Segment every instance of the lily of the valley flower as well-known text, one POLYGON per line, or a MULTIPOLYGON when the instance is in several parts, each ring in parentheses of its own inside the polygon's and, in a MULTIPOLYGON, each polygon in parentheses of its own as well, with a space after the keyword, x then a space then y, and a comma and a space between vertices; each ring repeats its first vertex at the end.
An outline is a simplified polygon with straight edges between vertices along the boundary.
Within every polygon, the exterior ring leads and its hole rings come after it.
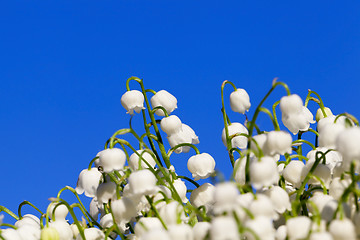
POLYGON ((244 111, 248 111, 251 105, 248 93, 243 89, 238 88, 238 89, 230 94, 230 103, 231 109, 235 112, 237 112, 243 114, 246 112, 244 111))
POLYGON ((149 168, 148 164, 153 168, 155 167, 156 163, 153 157, 149 152, 142 150, 137 150, 137 153, 139 154, 134 153, 130 156, 129 160, 129 164, 130 168, 134 171, 138 170, 139 166, 139 161, 140 163, 142 168, 149 168), (147 165, 145 162, 145 161, 148 163, 147 165), (140 157, 141 155, 141 159, 140 157))
POLYGON ((298 95, 294 94, 293 95, 287 96, 282 97, 280 101, 280 108, 282 112, 282 122, 293 134, 297 134, 300 130, 305 131, 309 129, 310 123, 314 123, 313 116, 309 109, 304 106, 301 99, 298 95))
MULTIPOLYGON (((165 108, 168 114, 169 114, 174 111, 177 107, 177 99, 171 94, 165 90, 160 90, 162 91, 158 91, 153 97, 151 97, 150 101, 153 108, 160 106, 165 108)), ((155 114, 159 116, 165 116, 164 112, 163 111, 158 109, 158 110, 155 111, 155 114)))
POLYGON ((144 105, 144 97, 142 93, 140 91, 136 90, 133 90, 125 92, 121 98, 121 102, 122 106, 126 109, 128 114, 133 115, 134 115, 134 110, 136 113, 140 113, 142 109, 145 109, 143 105, 144 105))
POLYGON ((120 149, 118 148, 109 148, 104 150, 99 153, 99 164, 102 168, 105 173, 107 173, 111 172, 115 170, 119 170, 123 169, 124 165, 125 165, 126 157, 125 153, 120 149))
MULTIPOLYGON (((185 124, 182 124, 182 129, 178 132, 169 136, 167 136, 169 143, 172 148, 178 145, 183 143, 198 144, 199 142, 198 136, 197 136, 192 128, 185 124)), ((177 153, 181 153, 182 152, 186 153, 190 151, 190 147, 186 146, 183 146, 178 148, 173 152, 177 153)))
POLYGON ((77 183, 76 191, 79 195, 85 192, 85 196, 90 197, 95 197, 97 188, 99 184, 99 181, 101 177, 101 173, 99 172, 97 168, 91 168, 90 170, 86 169, 82 170, 79 175, 77 183))
MULTIPOLYGON (((236 122, 232 123, 228 126, 228 131, 229 137, 236 134, 248 134, 248 131, 246 127, 240 123, 236 122)), ((247 145, 248 140, 246 136, 234 136, 231 141, 232 147, 236 147, 241 149, 245 149, 247 145)), ((226 138, 225 127, 222 132, 222 140, 224 145, 227 146, 226 138)))
POLYGON ((204 179, 209 177, 214 171, 215 165, 215 161, 211 155, 207 153, 202 153, 193 156, 189 158, 187 165, 188 168, 195 180, 196 181, 200 179, 204 179))

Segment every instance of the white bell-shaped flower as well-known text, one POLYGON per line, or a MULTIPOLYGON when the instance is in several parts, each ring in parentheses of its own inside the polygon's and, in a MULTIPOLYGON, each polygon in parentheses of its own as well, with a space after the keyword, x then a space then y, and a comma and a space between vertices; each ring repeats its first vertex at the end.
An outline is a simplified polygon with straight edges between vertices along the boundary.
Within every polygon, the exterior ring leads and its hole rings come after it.
MULTIPOLYGON (((321 119, 325 118, 325 117, 321 109, 322 108, 318 108, 318 110, 317 110, 315 118, 318 123, 321 119)), ((324 110, 327 117, 329 116, 333 116, 333 114, 330 108, 326 107, 325 106, 324 110)))
MULTIPOLYGON (((235 134, 239 134, 243 133, 244 134, 248 134, 248 131, 246 127, 240 123, 236 122, 232 123, 228 126, 228 131, 229 137, 230 137, 235 134)), ((248 139, 244 136, 235 136, 237 137, 233 137, 231 141, 232 147, 236 147, 241 149, 245 149, 247 146, 248 139)), ((224 128, 222 132, 222 140, 224 145, 227 146, 225 128, 224 128)))
POLYGON ((349 185, 350 187, 351 182, 352 182, 350 178, 346 178, 342 179, 340 177, 336 177, 334 178, 333 178, 331 183, 329 187, 329 195, 333 197, 335 200, 339 200, 343 194, 346 188, 348 188, 349 185))
POLYGON ((251 105, 249 96, 246 90, 238 88, 238 89, 230 94, 230 104, 232 111, 237 112, 243 114, 246 112, 244 111, 248 111, 251 105))
POLYGON ((134 230, 137 237, 140 238, 147 232, 151 230, 158 229, 164 229, 163 226, 158 218, 154 217, 142 217, 137 223, 134 230))
MULTIPOLYGON (((326 221, 328 222, 332 221, 336 210, 337 210, 339 203, 338 205, 338 201, 337 201, 333 199, 333 200, 328 201, 324 206, 321 213, 321 218, 326 221)), ((343 212, 345 216, 345 217, 350 218, 351 216, 351 210, 350 206, 346 203, 344 202, 343 204, 342 202, 343 212)), ((338 211, 336 216, 337 218, 341 215, 340 214, 338 211)))
MULTIPOLYGON (((114 223, 113 218, 111 213, 107 213, 109 214, 105 214, 100 220, 100 226, 104 229, 109 228, 114 225, 114 223)), ((108 235, 114 239, 116 238, 117 234, 114 232, 113 232, 108 235)), ((118 226, 122 224, 117 224, 118 226)), ((121 229, 121 227, 118 228, 121 229)), ((122 233, 124 232, 123 230, 122 233)))
POLYGON ((293 95, 287 96, 282 97, 280 101, 280 108, 282 112, 282 122, 293 134, 297 134, 300 130, 305 131, 309 129, 311 123, 315 123, 313 116, 309 109, 303 106, 302 99, 298 95, 294 94, 293 95))
POLYGON ((108 181, 100 184, 97 189, 96 196, 98 203, 102 205, 104 203, 108 203, 109 200, 113 200, 116 199, 116 185, 114 182, 110 181, 108 181))
POLYGON ((145 109, 143 105, 144 105, 144 97, 142 93, 140 91, 136 90, 132 90, 124 93, 121 98, 121 102, 122 106, 126 109, 128 114, 133 115, 134 115, 134 110, 136 113, 140 113, 142 109, 145 109))
POLYGON ((333 198, 331 196, 324 194, 321 192, 315 192, 311 198, 308 199, 313 203, 311 204, 307 203, 309 211, 313 214, 315 214, 316 213, 314 209, 313 205, 315 205, 318 212, 321 214, 325 206, 329 201, 333 200, 333 198))
POLYGON ((266 240, 271 240, 275 239, 275 230, 273 226, 272 219, 262 216, 258 216, 253 219, 249 219, 249 220, 245 222, 245 227, 252 230, 251 231, 246 231, 244 235, 245 235, 247 240, 253 240, 257 239, 266 240), (257 237, 255 237, 254 233, 255 233, 257 237))
MULTIPOLYGON (((93 228, 88 228, 84 229, 84 233, 86 240, 100 240, 105 239, 105 235, 102 231, 97 228, 91 227, 93 228)), ((83 240, 80 234, 79 234, 76 239, 77 240, 83 240)))
POLYGON ((239 191, 236 186, 235 183, 231 182, 225 182, 217 184, 214 193, 214 202, 215 200, 213 211, 215 215, 220 215, 226 212, 230 213, 236 208, 237 202, 237 196, 239 195, 239 191))
POLYGON ((292 94, 292 95, 282 97, 280 101, 280 108, 282 113, 287 115, 292 114, 298 113, 298 112, 302 111, 303 103, 303 102, 300 96, 296 94, 292 94))
POLYGON ((252 185, 255 189, 261 189, 259 188, 270 186, 276 183, 279 179, 279 175, 277 169, 277 165, 272 157, 265 156, 260 159, 261 160, 251 162, 249 170, 250 174, 250 181, 252 185))
POLYGON ((133 201, 126 197, 122 197, 121 199, 115 200, 111 202, 111 206, 112 212, 116 221, 120 223, 120 222, 124 221, 125 222, 129 222, 132 218, 136 216, 137 212, 133 201))
POLYGON ((305 166, 303 162, 298 160, 292 160, 285 168, 283 171, 283 176, 287 182, 291 183, 292 185, 296 187, 300 187, 303 179, 302 177, 302 173, 303 169, 305 166))
POLYGON ((86 197, 95 197, 97 187, 98 187, 101 176, 101 174, 98 170, 97 168, 91 168, 90 170, 86 169, 82 170, 79 175, 77 183, 77 187, 75 189, 78 194, 81 194, 85 192, 86 197))
POLYGON ((321 152, 325 154, 326 152, 325 159, 326 164, 329 168, 331 172, 332 175, 334 170, 334 169, 337 164, 342 162, 342 157, 340 153, 336 151, 327 151, 330 149, 323 147, 319 147, 314 150, 309 151, 307 155, 305 156, 309 159, 315 159, 316 157, 317 152, 321 152))
POLYGON ((111 172, 115 170, 122 170, 125 164, 126 159, 126 155, 125 154, 121 149, 117 148, 109 148, 100 152, 99 157, 99 164, 102 168, 105 173, 107 173, 111 172))
POLYGON ((171 240, 194 240, 194 235, 191 227, 187 224, 179 224, 175 225, 169 225, 168 228, 168 233, 170 237, 171 240))
POLYGON ((266 153, 264 153, 266 140, 267 140, 267 134, 260 134, 252 137, 254 141, 251 143, 250 148, 258 158, 259 156, 259 148, 263 151, 264 155, 266 155, 266 153))
MULTIPOLYGON (((316 167, 312 174, 312 176, 309 180, 308 182, 309 184, 320 185, 320 181, 316 178, 319 178, 324 184, 326 188, 328 188, 330 184, 331 178, 331 171, 329 167, 321 162, 316 166, 316 167)), ((304 180, 307 174, 308 174, 310 170, 313 166, 315 162, 315 159, 310 159, 306 162, 305 166, 302 171, 302 177, 304 180)))
POLYGON ((277 220, 278 219, 278 215, 275 211, 274 205, 269 197, 263 194, 257 194, 256 198, 250 203, 248 209, 255 217, 259 216, 263 216, 268 218, 271 219, 277 220))
POLYGON ((292 142, 292 138, 290 134, 284 131, 272 131, 267 134, 267 138, 265 143, 264 144, 264 154, 274 156, 275 154, 279 154, 284 155, 285 153, 289 153, 289 155, 292 151, 292 146, 291 148, 292 142))
POLYGON ((180 222, 185 222, 188 218, 185 214, 184 212, 183 205, 176 201, 173 201, 169 203, 160 208, 159 213, 160 216, 167 225, 177 224, 180 222))
POLYGON ((281 226, 277 228, 275 235, 275 239, 278 240, 286 240, 287 234, 287 230, 286 225, 281 225, 281 226))
POLYGON ((201 206, 205 206, 207 212, 208 211, 209 211, 214 203, 214 197, 213 199, 215 188, 212 184, 208 183, 204 183, 199 187, 193 190, 190 196, 190 200, 191 204, 197 208, 198 208, 201 206))
POLYGON ((52 220, 66 220, 66 216, 68 215, 69 211, 67 207, 63 204, 55 203, 51 203, 48 213, 52 220), (54 210, 55 208, 55 212, 54 210))
POLYGON ((356 238, 356 234, 355 227, 352 221, 346 218, 342 219, 336 219, 331 222, 329 226, 329 231, 332 236, 334 240, 345 240, 343 239, 350 240, 355 240, 356 238))
POLYGON ((213 240, 236 240, 240 239, 240 237, 237 224, 234 218, 227 216, 220 216, 212 219, 210 231, 210 239, 213 240))
MULTIPOLYGON (((171 94, 165 90, 160 90, 162 91, 158 91, 155 95, 151 97, 150 101, 153 108, 160 106, 164 107, 169 115, 177 108, 177 99, 171 94)), ((159 116, 165 116, 164 112, 163 111, 158 109, 158 110, 155 111, 155 114, 159 116)))
POLYGON ((40 239, 41 235, 41 229, 32 225, 25 225, 17 229, 18 234, 19 234, 22 239, 31 240, 36 240, 40 239))
POLYGON ((211 225, 209 222, 197 222, 194 226, 192 230, 193 230, 194 240, 204 240, 209 231, 210 231, 211 225))
MULTIPOLYGON (((167 137, 168 140, 171 148, 172 148, 182 143, 198 144, 199 142, 198 136, 197 136, 192 128, 185 124, 182 124, 182 130, 177 133, 171 135, 167 137)), ((190 151, 190 147, 186 146, 183 146, 178 148, 173 152, 177 153, 181 153, 182 152, 186 153, 190 151)))
POLYGON ((156 162, 153 156, 148 152, 144 150, 137 150, 137 153, 139 154, 134 153, 130 156, 129 161, 129 165, 132 171, 137 171, 139 167, 139 163, 140 163, 142 168, 149 168, 149 164, 151 168, 154 168, 156 164, 156 162))
POLYGON ((185 182, 180 179, 176 179, 175 181, 174 179, 173 185, 176 191, 180 197, 183 203, 187 203, 188 201, 187 196, 186 198, 187 188, 185 182))
POLYGON ((265 195, 268 196, 273 204, 275 211, 276 211, 281 214, 285 212, 287 210, 291 211, 291 204, 289 196, 286 191, 282 188, 278 186, 274 186, 264 192, 265 195))
POLYGON ((348 128, 339 134, 336 140, 336 146, 338 151, 342 154, 343 158, 343 164, 344 162, 346 168, 348 168, 353 160, 360 161, 360 149, 359 145, 360 141, 360 127, 356 126, 354 127, 348 128))
POLYGON ((175 115, 171 115, 167 117, 164 117, 160 122, 160 126, 163 131, 168 135, 171 136, 169 135, 175 134, 181 131, 182 129, 182 123, 180 119, 175 115))
POLYGON ((25 214, 21 219, 15 222, 15 227, 20 228, 23 226, 28 225, 35 226, 33 227, 40 228, 40 219, 36 216, 32 214, 25 214))
POLYGON ((333 240, 333 238, 331 234, 328 232, 325 231, 321 232, 312 232, 309 238, 309 240, 333 240))
POLYGON ((213 157, 210 154, 206 153, 201 153, 190 157, 187 163, 188 170, 192 173, 192 175, 195 180, 196 181, 200 179, 205 179, 209 177, 214 171, 215 165, 215 161, 213 157))
POLYGON ((151 229, 143 235, 141 239, 142 240, 171 240, 171 238, 167 231, 164 229, 151 229))
POLYGON ((286 223, 287 231, 289 239, 290 240, 306 239, 306 238, 308 235, 311 228, 311 223, 312 225, 311 219, 305 216, 299 216, 297 217, 296 217, 288 219, 286 223))
POLYGON ((57 220, 49 223, 49 227, 55 228, 58 232, 60 237, 59 240, 67 240, 72 239, 73 235, 73 233, 70 226, 67 221, 63 220, 57 220))
POLYGON ((153 173, 149 170, 147 169, 143 169, 145 170, 139 170, 131 173, 128 179, 128 184, 130 188, 131 193, 135 195, 146 195, 150 194, 155 193, 157 180, 153 173))
POLYGON ((336 147, 336 140, 339 134, 345 130, 345 126, 341 124, 329 123, 322 127, 321 130, 317 131, 319 132, 318 142, 320 147, 323 147, 331 149, 335 149, 336 147))

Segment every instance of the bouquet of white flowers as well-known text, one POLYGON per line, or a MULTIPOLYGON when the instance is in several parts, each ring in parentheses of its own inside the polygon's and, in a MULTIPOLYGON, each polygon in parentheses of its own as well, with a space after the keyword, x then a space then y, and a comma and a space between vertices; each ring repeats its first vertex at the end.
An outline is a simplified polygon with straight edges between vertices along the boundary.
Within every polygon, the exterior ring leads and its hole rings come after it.
POLYGON ((177 99, 166 90, 156 91, 144 87, 143 80, 133 76, 126 81, 127 90, 121 98, 121 103, 131 117, 129 127, 118 130, 106 141, 105 148, 92 159, 87 168, 80 172, 76 188, 65 186, 54 198, 44 212, 26 200, 20 204, 17 215, 4 206, 0 206, 0 210, 16 219, 15 225, 3 222, 4 215, 0 215, 0 240, 59 240, 84 239, 91 240, 114 239, 149 240, 232 240, 245 239, 249 240, 342 239, 352 240, 360 239, 359 179, 360 163, 360 130, 358 120, 348 113, 333 115, 316 92, 310 90, 304 101, 297 94, 292 94, 285 83, 274 81, 270 90, 255 109, 253 117, 243 123, 231 122, 225 109, 224 88, 228 83, 235 89, 230 95, 230 107, 234 112, 245 114, 251 106, 249 94, 243 89, 237 88, 231 81, 224 81, 221 87, 222 107, 224 126, 221 137, 228 153, 233 173, 229 181, 220 181, 215 170, 216 160, 208 153, 201 153, 195 145, 199 143, 199 138, 191 127, 182 122, 180 118, 172 113, 177 107, 177 99), (191 151, 196 153, 187 160, 189 176, 179 176, 170 160, 172 153, 180 154, 191 151), (276 87, 284 87, 287 93, 269 109, 262 106, 276 87), (261 111, 270 117, 274 131, 262 131, 256 122, 261 111), (144 129, 141 133, 132 127, 131 120, 142 116, 144 129), (61 197, 64 191, 71 191, 79 201, 71 204, 61 197), (23 205, 29 205, 39 212, 37 216, 30 214, 23 215, 21 210, 23 205), (308 108, 309 100, 320 106, 315 118, 308 108), (79 195, 83 194, 92 199, 89 208, 85 207, 79 195), (122 137, 126 134, 134 137, 139 145, 135 147, 122 137), (136 81, 140 86, 139 90, 130 90, 129 81, 136 81), (276 109, 280 105, 282 125, 278 120, 276 109), (305 133, 313 136, 314 143, 303 137, 305 133), (313 150, 304 153, 305 144, 313 150), (283 124, 287 129, 279 129, 283 124), (291 133, 296 136, 295 141, 291 133))

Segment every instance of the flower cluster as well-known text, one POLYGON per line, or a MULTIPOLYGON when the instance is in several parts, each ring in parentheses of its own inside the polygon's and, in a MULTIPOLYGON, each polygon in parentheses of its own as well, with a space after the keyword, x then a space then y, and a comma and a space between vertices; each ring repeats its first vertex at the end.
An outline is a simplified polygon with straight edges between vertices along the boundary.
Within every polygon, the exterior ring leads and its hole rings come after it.
POLYGON ((130 77, 126 83, 127 90, 121 98, 121 104, 133 118, 142 113, 144 128, 141 133, 130 125, 115 132, 106 142, 104 150, 100 151, 80 173, 75 188, 67 186, 60 190, 56 197, 50 198, 50 204, 44 212, 26 200, 19 205, 18 216, 2 205, 0 211, 16 219, 15 225, 4 223, 4 215, 0 215, 0 239, 7 240, 91 240, 114 239, 149 240, 255 240, 346 239, 353 240, 360 239, 359 175, 360 169, 360 129, 357 119, 349 114, 334 115, 329 108, 324 107, 323 101, 316 92, 310 90, 304 101, 297 94, 292 94, 286 84, 274 81, 271 88, 259 105, 253 111, 253 117, 242 122, 231 122, 225 109, 224 88, 229 83, 234 89, 229 98, 230 107, 235 113, 245 114, 251 107, 249 94, 243 89, 237 88, 231 81, 224 81, 221 90, 224 125, 221 137, 229 157, 229 164, 233 174, 227 182, 217 177, 216 160, 208 153, 200 151, 195 145, 200 141, 194 130, 173 113, 177 108, 177 99, 165 90, 157 91, 144 88, 143 81, 136 77, 130 77), (180 154, 194 152, 187 160, 188 176, 179 176, 170 160, 173 153, 180 154), (263 106, 267 98, 276 87, 284 87, 288 94, 272 105, 271 110, 263 106), (274 128, 262 131, 256 122, 262 112, 269 116, 274 128), (76 196, 78 202, 70 204, 62 198, 63 191, 69 191, 76 196), (28 204, 39 212, 38 216, 31 214, 21 215, 21 207, 28 204), (308 106, 310 100, 319 105, 315 122, 308 106), (89 208, 85 207, 80 198, 82 194, 92 199, 89 208), (139 82, 141 91, 129 89, 129 81, 139 82), (123 135, 131 137, 139 144, 137 149, 123 135), (281 123, 279 123, 276 111, 278 104, 281 111, 281 123), (294 139, 290 133, 297 135, 294 139))

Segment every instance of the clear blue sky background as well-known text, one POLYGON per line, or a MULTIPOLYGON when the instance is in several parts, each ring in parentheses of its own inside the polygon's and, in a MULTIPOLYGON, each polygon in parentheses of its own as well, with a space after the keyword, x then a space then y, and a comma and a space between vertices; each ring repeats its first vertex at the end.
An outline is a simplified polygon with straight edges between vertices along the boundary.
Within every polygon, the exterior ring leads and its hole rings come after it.
MULTIPOLYGON (((230 164, 220 137, 223 126, 221 113, 220 86, 224 79, 232 80, 238 87, 247 89, 254 108, 268 90, 274 77, 287 83, 292 91, 305 98, 308 88, 316 91, 322 96, 326 106, 331 107, 334 113, 350 112, 359 117, 360 41, 360 1, 161 1, 120 0, 114 1, 13 1, 2 2, 0 9, 0 141, 1 161, 0 180, 1 184, 0 203, 15 211, 19 203, 25 199, 44 209, 48 203, 48 198, 56 195, 57 191, 65 185, 75 186, 79 172, 85 168, 115 130, 127 127, 129 118, 120 104, 120 99, 125 90, 125 80, 133 75, 144 79, 145 87, 157 90, 166 89, 177 97, 179 108, 174 113, 195 130, 200 139, 199 151, 211 153, 217 161, 217 169, 229 173, 230 164)), ((173 164, 186 175, 191 176, 185 169, 187 160, 194 152, 173 157, 173 164)), ((267 106, 285 94, 283 88, 275 91, 267 106)), ((245 121, 243 115, 229 113, 232 121, 245 121)), ((269 126, 267 117, 263 114, 259 123, 261 127, 269 126)), ((227 98, 231 91, 231 87, 226 87, 227 98)), ((310 103, 311 109, 316 110, 315 103, 310 103)), ((138 88, 137 84, 131 84, 132 88, 138 88)))

